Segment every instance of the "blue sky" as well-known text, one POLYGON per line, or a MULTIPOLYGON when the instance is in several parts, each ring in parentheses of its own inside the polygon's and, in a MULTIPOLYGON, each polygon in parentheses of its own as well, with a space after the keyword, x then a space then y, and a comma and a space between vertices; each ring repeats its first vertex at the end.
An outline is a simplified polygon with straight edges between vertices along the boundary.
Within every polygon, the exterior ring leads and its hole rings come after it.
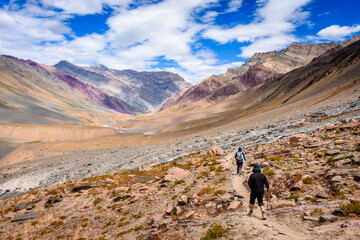
POLYGON ((50 65, 64 59, 79 65, 93 65, 100 64, 117 69, 131 69, 143 71, 156 70, 164 70, 178 73, 191 83, 196 83, 209 76, 225 72, 227 68, 240 66, 256 52, 263 52, 283 49, 295 41, 302 43, 307 42, 314 43, 334 41, 340 42, 360 33, 360 22, 358 12, 360 8, 360 0, 350 0, 339 1, 331 0, 161 0, 1 0, 0 5, 0 54, 6 54, 50 65))

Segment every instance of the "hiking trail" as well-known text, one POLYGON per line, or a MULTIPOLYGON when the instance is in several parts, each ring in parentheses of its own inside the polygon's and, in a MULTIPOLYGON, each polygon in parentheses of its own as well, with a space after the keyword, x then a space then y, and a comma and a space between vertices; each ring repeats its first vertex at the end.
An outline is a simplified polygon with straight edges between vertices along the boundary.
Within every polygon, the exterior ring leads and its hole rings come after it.
MULTIPOLYGON (((236 194, 242 196, 242 199, 244 208, 236 213, 238 215, 239 221, 245 223, 243 226, 247 225, 247 229, 243 229, 246 231, 255 231, 259 232, 259 234, 265 238, 271 237, 271 239, 308 239, 309 237, 304 235, 304 233, 292 229, 286 225, 286 223, 282 222, 274 216, 271 215, 271 211, 267 209, 267 201, 264 195, 264 200, 265 210, 268 215, 266 220, 262 220, 260 209, 256 201, 254 209, 254 214, 252 218, 248 216, 249 209, 250 193, 242 182, 247 181, 252 172, 252 168, 248 163, 248 162, 244 164, 242 171, 242 175, 240 176, 236 174, 236 167, 234 157, 236 151, 233 151, 224 156, 224 167, 230 168, 231 174, 231 181, 232 187, 236 192, 236 194), (266 235, 262 234, 266 233, 266 235)), ((271 188, 271 181, 270 186, 271 188)))

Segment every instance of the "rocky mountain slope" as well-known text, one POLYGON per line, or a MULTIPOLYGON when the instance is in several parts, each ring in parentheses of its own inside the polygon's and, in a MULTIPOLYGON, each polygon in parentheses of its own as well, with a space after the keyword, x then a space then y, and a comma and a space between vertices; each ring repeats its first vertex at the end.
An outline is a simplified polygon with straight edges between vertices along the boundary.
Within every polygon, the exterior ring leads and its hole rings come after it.
POLYGON ((43 189, 37 189, 25 195, 0 201, 0 235, 2 239, 33 238, 48 239, 176 239, 306 239, 356 239, 360 237, 358 230, 360 223, 360 187, 359 183, 360 137, 360 125, 357 120, 326 126, 304 134, 299 134, 264 144, 251 144, 244 150, 248 159, 242 176, 235 175, 234 154, 235 146, 226 151, 214 146, 207 151, 203 151, 181 157, 172 162, 164 163, 154 166, 145 166, 127 170, 118 171, 114 174, 88 178, 43 189), (269 179, 271 191, 269 202, 265 201, 268 219, 263 221, 260 217, 260 210, 256 208, 254 217, 247 217, 249 196, 249 191, 246 184, 254 163, 260 163, 263 172, 269 179))
POLYGON ((5 56, 0 56, 0 67, 1 79, 0 86, 1 90, 0 97, 1 102, 0 109, 1 110, 0 119, 1 123, 20 124, 38 124, 42 125, 51 124, 74 124, 91 122, 102 118, 95 115, 111 116, 116 113, 122 113, 124 114, 135 113, 134 109, 122 101, 105 93, 92 85, 84 83, 54 68, 36 63, 30 60, 21 60, 13 57, 5 56))
POLYGON ((179 75, 168 72, 139 72, 132 70, 121 70, 110 69, 102 65, 90 67, 80 67, 72 64, 66 61, 61 61, 57 64, 54 67, 65 72, 75 78, 87 83, 95 85, 108 94, 124 101, 141 113, 153 112, 169 98, 175 94, 183 91, 192 85, 179 76, 179 75))
POLYGON ((247 60, 245 64, 237 68, 228 69, 226 73, 216 76, 212 76, 202 81, 194 86, 170 99, 162 106, 160 110, 164 110, 173 106, 174 111, 190 105, 202 99, 207 99, 207 101, 218 102, 223 100, 237 93, 253 88, 266 82, 270 82, 280 76, 297 68, 305 66, 315 58, 320 58, 342 48, 347 46, 360 38, 358 35, 352 39, 339 44, 333 43, 310 44, 308 43, 303 44, 293 43, 287 48, 280 51, 275 51, 264 53, 257 53, 247 60))

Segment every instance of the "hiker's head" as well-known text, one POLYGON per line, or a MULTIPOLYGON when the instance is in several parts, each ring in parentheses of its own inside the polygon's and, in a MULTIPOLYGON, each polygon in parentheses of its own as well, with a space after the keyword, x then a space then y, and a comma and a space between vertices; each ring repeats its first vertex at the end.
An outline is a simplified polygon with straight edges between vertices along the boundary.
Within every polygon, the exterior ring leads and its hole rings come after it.
POLYGON ((254 165, 253 172, 261 172, 261 169, 259 164, 257 163, 255 164, 254 165))
POLYGON ((242 147, 239 147, 238 150, 240 152, 242 152, 242 147))

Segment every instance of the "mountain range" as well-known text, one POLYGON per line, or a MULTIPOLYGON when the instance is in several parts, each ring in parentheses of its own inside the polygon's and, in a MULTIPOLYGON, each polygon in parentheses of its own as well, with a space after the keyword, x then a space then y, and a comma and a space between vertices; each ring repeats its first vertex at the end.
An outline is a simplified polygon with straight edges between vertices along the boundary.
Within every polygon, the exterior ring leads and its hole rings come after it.
POLYGON ((228 69, 226 73, 219 75, 215 75, 207 78, 183 92, 178 94, 166 101, 164 105, 160 109, 160 111, 173 107, 174 110, 183 108, 192 104, 202 99, 215 103, 223 100, 230 96, 245 90, 251 89, 266 82, 269 82, 297 68, 302 67, 315 60, 340 49, 360 39, 360 37, 358 35, 350 40, 338 44, 332 43, 308 44, 310 43, 300 44, 295 42, 288 47, 280 51, 274 51, 263 53, 256 53, 240 67, 228 69))

